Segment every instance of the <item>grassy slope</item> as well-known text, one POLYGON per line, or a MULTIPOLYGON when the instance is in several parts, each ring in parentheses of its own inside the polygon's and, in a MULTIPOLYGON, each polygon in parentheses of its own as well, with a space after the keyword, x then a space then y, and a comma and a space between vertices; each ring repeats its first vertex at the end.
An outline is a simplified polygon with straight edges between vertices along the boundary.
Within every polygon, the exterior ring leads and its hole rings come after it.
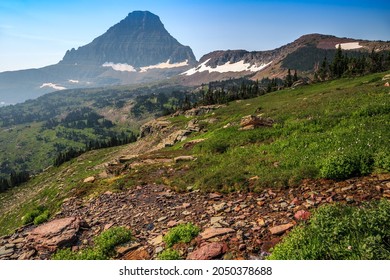
MULTIPOLYGON (((386 158, 389 159, 390 119, 390 98, 389 89, 383 86, 383 73, 355 79, 345 79, 271 93, 254 99, 233 102, 209 115, 198 117, 201 123, 209 131, 205 133, 193 134, 187 141, 197 138, 206 138, 204 142, 196 145, 192 150, 183 150, 183 142, 146 156, 150 157, 171 157, 183 154, 192 154, 197 157, 196 161, 164 166, 164 164, 145 165, 114 178, 99 180, 93 184, 82 184, 83 178, 102 172, 102 167, 95 167, 116 157, 121 151, 128 150, 129 146, 93 151, 57 168, 51 168, 24 185, 0 196, 0 235, 10 232, 21 224, 21 218, 29 211, 42 204, 49 208, 52 214, 59 209, 63 199, 73 196, 83 196, 124 187, 130 187, 141 182, 150 182, 165 183, 176 189, 181 190, 194 186, 203 190, 233 191, 238 190, 259 190, 264 186, 286 187, 298 184, 300 179, 308 177, 320 177, 322 168, 332 154, 369 154, 372 159, 370 173, 383 171, 378 166, 386 166, 386 158), (257 112, 264 116, 273 118, 277 123, 271 128, 264 128, 248 131, 238 131, 240 117, 257 112), (212 118, 219 120, 212 124, 206 121, 212 118), (257 181, 248 179, 258 175, 257 181), (230 122, 230 127, 222 128, 230 122)), ((181 116, 169 119, 178 127, 184 127, 190 119, 181 116)))
POLYGON ((256 189, 266 186, 295 186, 302 178, 325 176, 327 166, 333 157, 342 156, 359 159, 367 155, 370 167, 366 170, 358 168, 349 175, 372 172, 377 167, 389 166, 390 108, 390 100, 389 89, 383 86, 382 78, 384 74, 377 74, 355 79, 345 79, 272 93, 261 97, 232 104, 203 119, 216 118, 221 122, 206 125, 208 132, 199 137, 208 139, 192 150, 198 159, 190 165, 185 175, 172 179, 172 184, 184 187, 190 183, 201 189, 226 191, 256 189), (273 128, 264 128, 248 131, 238 131, 240 118, 249 114, 257 114, 255 110, 264 116, 273 118, 276 122, 273 128), (254 183, 249 184, 249 179, 255 176, 260 178, 254 183), (222 128, 228 123, 233 124, 228 128, 222 128))

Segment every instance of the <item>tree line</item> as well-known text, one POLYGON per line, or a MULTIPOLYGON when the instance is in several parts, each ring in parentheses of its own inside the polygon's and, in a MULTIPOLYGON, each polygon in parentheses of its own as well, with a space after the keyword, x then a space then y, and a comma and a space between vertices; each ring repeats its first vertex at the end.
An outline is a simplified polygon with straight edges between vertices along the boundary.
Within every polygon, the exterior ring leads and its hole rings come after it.
POLYGON ((323 81, 345 77, 353 77, 390 70, 390 51, 386 52, 379 52, 374 49, 368 55, 362 54, 359 56, 348 56, 348 54, 342 51, 340 44, 332 61, 328 61, 326 55, 320 64, 316 66, 314 77, 314 82, 323 81))
POLYGON ((0 180, 0 192, 2 192, 6 191, 11 188, 18 186, 23 183, 28 181, 30 177, 30 176, 29 172, 25 171, 21 171, 17 172, 18 171, 12 171, 8 177, 8 178, 1 177, 0 180))
POLYGON ((58 153, 54 160, 53 165, 57 167, 64 163, 73 159, 88 151, 105 148, 123 145, 134 142, 138 139, 134 133, 126 134, 123 131, 121 134, 115 135, 106 140, 96 140, 90 141, 86 144, 84 148, 69 148, 64 151, 58 153))

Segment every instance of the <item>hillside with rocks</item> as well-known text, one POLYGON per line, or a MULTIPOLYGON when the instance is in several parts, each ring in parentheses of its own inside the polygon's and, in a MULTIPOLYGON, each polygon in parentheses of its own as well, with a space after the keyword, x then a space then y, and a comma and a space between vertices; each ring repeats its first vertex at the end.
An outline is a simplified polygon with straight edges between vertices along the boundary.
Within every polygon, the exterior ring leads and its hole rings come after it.
POLYGON ((282 78, 286 76, 288 69, 293 69, 298 71, 299 75, 304 76, 312 76, 318 66, 326 56, 330 61, 335 54, 339 45, 350 56, 358 56, 362 54, 367 54, 374 50, 378 52, 390 51, 390 43, 381 41, 372 41, 348 38, 341 38, 330 35, 316 34, 310 34, 302 36, 293 42, 287 44, 273 50, 261 51, 229 50, 222 50, 216 51, 206 54, 200 58, 198 65, 180 75, 183 83, 191 85, 205 83, 212 81, 228 79, 240 77, 249 77, 254 80, 260 80, 263 78, 282 78))
MULTIPOLYGON (((65 247, 77 252, 93 245, 96 236, 112 228, 122 226, 130 229, 133 237, 130 241, 115 248, 114 259, 156 259, 167 247, 164 237, 173 227, 190 222, 199 228, 199 234, 188 243, 178 243, 172 247, 184 259, 264 259, 272 252, 271 248, 288 237, 291 232, 310 221, 316 211, 326 205, 346 205, 360 208, 368 201, 390 200, 390 185, 388 143, 389 102, 388 73, 380 73, 353 79, 344 79, 275 92, 251 99, 234 101, 223 105, 202 106, 150 121, 141 125, 139 141, 123 146, 91 151, 58 167, 50 168, 27 183, 0 196, 0 223, 3 236, 0 240, 0 259, 50 259, 57 250, 65 247), (48 212, 48 221, 38 225, 32 223, 20 224, 28 214, 42 206, 48 212)), ((390 230, 389 223, 380 225, 386 233, 390 230)))

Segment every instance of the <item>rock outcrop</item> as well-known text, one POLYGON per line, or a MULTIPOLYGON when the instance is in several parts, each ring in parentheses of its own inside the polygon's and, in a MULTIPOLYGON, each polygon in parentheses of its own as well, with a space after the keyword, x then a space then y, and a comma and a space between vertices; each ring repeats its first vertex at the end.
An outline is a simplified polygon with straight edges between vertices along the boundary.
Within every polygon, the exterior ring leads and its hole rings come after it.
POLYGON ((240 129, 243 130, 249 130, 254 129, 260 127, 270 127, 272 126, 274 122, 272 119, 268 118, 264 118, 259 116, 249 115, 248 116, 244 116, 241 120, 240 125, 240 129))
POLYGON ((29 234, 27 240, 33 248, 39 252, 48 252, 52 253, 59 248, 70 245, 76 240, 76 236, 79 231, 82 222, 79 218, 75 217, 67 217, 65 218, 53 220, 38 227, 32 230, 29 234))

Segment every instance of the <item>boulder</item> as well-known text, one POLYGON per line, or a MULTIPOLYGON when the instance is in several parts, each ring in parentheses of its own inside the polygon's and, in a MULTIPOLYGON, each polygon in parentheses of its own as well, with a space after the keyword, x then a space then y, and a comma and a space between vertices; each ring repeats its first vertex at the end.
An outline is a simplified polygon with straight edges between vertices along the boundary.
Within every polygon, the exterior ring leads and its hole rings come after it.
POLYGON ((210 238, 235 232, 235 230, 231 228, 218 228, 210 227, 212 228, 207 228, 200 234, 201 238, 205 240, 210 238))
POLYGON ((187 256, 187 260, 210 260, 215 258, 227 252, 227 246, 225 243, 219 242, 212 242, 214 243, 209 243, 205 244, 198 249, 191 253, 187 256))
POLYGON ((186 130, 179 130, 172 133, 164 139, 163 140, 159 145, 159 148, 170 147, 174 145, 176 143, 180 141, 184 141, 191 132, 192 131, 186 130))
POLYGON ((390 79, 390 74, 385 75, 382 79, 383 81, 388 80, 390 79))
POLYGON ((192 132, 198 132, 202 129, 201 128, 199 124, 199 121, 197 119, 193 119, 189 121, 187 125, 186 129, 192 132))
POLYGON ((273 120, 269 118, 265 118, 253 115, 243 116, 240 122, 240 130, 248 130, 253 129, 264 126, 267 127, 272 127, 272 126, 274 122, 273 120))
POLYGON ((310 213, 310 212, 304 210, 300 210, 295 213, 294 218, 297 220, 307 220, 309 219, 311 214, 310 213))
POLYGON ((225 106, 223 105, 205 105, 207 106, 202 106, 185 111, 185 115, 186 117, 190 117, 202 115, 207 114, 211 112, 216 109, 223 107, 225 106))
POLYGON ((153 120, 146 123, 140 127, 140 134, 139 138, 143 138, 149 135, 153 134, 157 134, 161 132, 164 132, 166 128, 170 125, 170 121, 160 120, 156 119, 158 120, 153 120))
POLYGON ((57 219, 39 226, 31 231, 27 237, 27 241, 30 242, 31 246, 38 251, 45 251, 54 252, 57 248, 72 245, 77 238, 77 234, 83 221, 76 217, 68 217, 66 218, 57 219))
POLYGON ((191 156, 177 156, 179 157, 175 157, 174 160, 175 163, 185 161, 192 161, 196 159, 195 157, 191 156))
POLYGON ((91 176, 86 178, 82 181, 85 183, 92 183, 97 179, 93 176, 91 176))

